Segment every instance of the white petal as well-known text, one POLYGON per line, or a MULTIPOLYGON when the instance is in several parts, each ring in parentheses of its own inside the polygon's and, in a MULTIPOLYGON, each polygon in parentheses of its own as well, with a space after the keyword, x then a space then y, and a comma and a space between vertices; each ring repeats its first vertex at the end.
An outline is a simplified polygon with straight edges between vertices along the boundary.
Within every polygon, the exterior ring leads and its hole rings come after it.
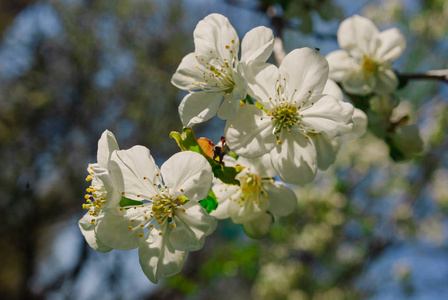
POLYGON ((245 158, 241 156, 238 159, 238 163, 243 166, 247 167, 249 173, 255 174, 262 178, 267 178, 267 177, 271 178, 276 176, 276 172, 272 165, 269 152, 268 154, 267 152, 266 154, 257 158, 249 159, 245 158))
POLYGON ((230 202, 229 197, 232 197, 237 191, 240 187, 236 185, 218 184, 217 184, 213 186, 213 190, 217 198, 218 204, 218 208, 209 214, 219 219, 225 219, 230 217, 230 215, 228 211, 230 202))
POLYGON ((199 201, 206 198, 211 188, 213 175, 212 174, 211 166, 203 156, 197 153, 189 151, 176 153, 172 156, 162 165, 161 170, 165 184, 169 189, 175 199, 181 195, 183 195, 193 201, 199 201))
POLYGON ((200 89, 199 83, 203 81, 203 74, 204 72, 208 73, 209 72, 196 58, 197 55, 194 53, 190 53, 183 58, 171 80, 172 84, 178 88, 184 90, 189 90, 194 91, 200 89))
POLYGON ((343 101, 343 93, 342 91, 336 83, 336 82, 330 79, 328 79, 326 84, 322 93, 324 95, 330 95, 336 98, 337 100, 342 101, 343 101))
POLYGON ((352 52, 358 50, 363 54, 369 55, 372 54, 375 45, 373 44, 379 32, 377 28, 372 21, 364 17, 358 15, 354 15, 341 23, 337 33, 338 38, 338 42, 340 47, 352 52))
POLYGON ((273 215, 278 216, 285 216, 291 214, 294 210, 297 204, 297 198, 295 194, 292 189, 288 186, 281 182, 276 181, 272 183, 267 183, 263 185, 264 188, 267 193, 269 199, 270 205, 269 210, 273 215))
POLYGON ((328 73, 329 69, 327 60, 321 55, 319 51, 308 48, 300 48, 292 51, 285 57, 279 69, 281 75, 280 82, 284 83, 286 78, 286 91, 290 98, 290 101, 296 101, 300 103, 314 97, 321 95, 328 78, 328 73))
POLYGON ((218 117, 224 120, 226 120, 234 116, 241 106, 240 103, 239 97, 235 98, 234 93, 229 93, 231 94, 226 94, 224 95, 224 99, 218 111, 218 117))
POLYGON ((398 85, 398 79, 394 72, 390 69, 386 69, 386 70, 381 71, 376 74, 376 84, 374 90, 375 93, 382 95, 389 94, 393 93, 396 89, 398 85))
POLYGON ((360 69, 356 70, 353 70, 348 76, 342 83, 343 89, 348 93, 358 95, 366 95, 373 92, 372 90, 376 84, 375 76, 365 76, 364 72, 360 69))
POLYGON ((182 206, 185 210, 184 212, 178 208, 173 218, 176 226, 170 233, 170 241, 175 249, 185 251, 195 251, 201 249, 204 244, 205 237, 211 234, 216 228, 217 224, 217 220, 215 217, 208 215, 204 208, 200 204, 190 201, 182 206))
POLYGON ((406 46, 406 40, 403 34, 396 28, 392 28, 382 32, 377 36, 380 41, 380 46, 376 52, 376 56, 380 62, 393 62, 402 55, 405 50, 406 46))
POLYGON ((271 152, 271 160, 272 164, 283 181, 290 184, 302 185, 313 181, 315 177, 317 169, 317 156, 314 144, 310 138, 306 138, 303 134, 293 130, 290 134, 281 132, 281 140, 283 141, 281 145, 277 145, 271 152))
POLYGON ((325 134, 319 134, 315 135, 310 135, 313 141, 316 148, 317 156, 318 168, 322 170, 327 170, 329 166, 334 163, 339 149, 340 143, 334 139, 331 140, 326 137, 325 134))
POLYGON ((351 73, 351 71, 355 66, 355 60, 351 57, 350 57, 348 52, 344 50, 338 50, 330 53, 326 56, 329 66, 329 78, 330 78, 338 82, 344 81, 347 76, 351 73))
POLYGON ((256 200, 256 198, 248 199, 246 195, 244 200, 240 198, 244 196, 244 191, 240 188, 239 192, 234 194, 231 199, 228 210, 231 218, 234 223, 242 224, 247 222, 257 217, 261 213, 263 213, 267 211, 269 207, 269 198, 265 198, 265 194, 260 194, 256 200))
POLYGON ((315 129, 310 131, 318 133, 323 132, 330 138, 334 138, 335 136, 350 132, 352 130, 353 124, 350 123, 352 115, 353 115, 354 107, 349 103, 341 101, 330 95, 324 95, 311 106, 301 112, 302 116, 302 122, 308 129, 315 129))
POLYGON ((356 108, 355 109, 352 118, 353 123, 353 127, 352 131, 347 134, 341 136, 338 138, 342 141, 349 141, 357 139, 364 135, 367 129, 368 121, 366 114, 361 110, 356 108))
POLYGON ((269 108, 270 106, 269 98, 275 96, 275 85, 278 78, 278 68, 274 65, 267 63, 259 61, 252 61, 247 64, 241 63, 239 66, 243 71, 248 87, 248 92, 250 96, 254 98, 265 106, 269 108))
POLYGON ((237 154, 245 157, 252 158, 260 156, 270 151, 276 145, 276 139, 273 133, 273 123, 263 110, 260 109, 254 105, 246 105, 241 107, 237 114, 226 122, 225 132, 226 140, 231 150, 237 154))
POLYGON ((117 142, 113 133, 108 130, 105 130, 102 135, 98 142, 98 146, 97 159, 99 166, 103 168, 107 168, 108 162, 113 151, 115 150, 119 150, 119 148, 117 142))
POLYGON ((133 222, 129 221, 134 218, 139 212, 133 209, 120 211, 120 209, 118 208, 105 209, 104 217, 98 222, 96 229, 97 238, 103 242, 106 245, 115 249, 124 250, 130 250, 138 247, 141 239, 138 235, 143 233, 143 230, 139 228, 140 223, 138 220, 133 222), (128 226, 132 226, 134 229, 130 230, 128 226))
POLYGON ((268 213, 263 213, 258 216, 252 220, 243 224, 243 227, 244 231, 249 237, 258 239, 261 238, 269 232, 271 226, 273 221, 273 216, 268 213))
POLYGON ((185 127, 189 127, 206 121, 213 117, 217 112, 224 94, 219 92, 215 93, 203 92, 194 92, 185 96, 180 104, 178 109, 180 117, 182 122, 185 127))
POLYGON ((92 219, 98 219, 98 216, 95 217, 90 215, 90 212, 87 212, 80 220, 78 223, 79 229, 80 227, 81 232, 85 238, 86 242, 94 249, 99 252, 104 253, 111 251, 113 248, 110 247, 105 245, 99 240, 97 238, 94 230, 97 225, 97 223, 91 224, 92 219))
POLYGON ((156 283, 161 279, 169 277, 178 274, 181 270, 187 257, 188 252, 176 250, 171 244, 169 237, 169 228, 167 222, 159 228, 156 228, 152 230, 149 238, 141 242, 138 253, 139 253, 139 262, 144 273, 152 283, 156 283), (158 234, 162 232, 162 236, 158 234))
POLYGON ((109 165, 112 179, 114 184, 118 191, 128 198, 138 200, 148 199, 157 193, 158 187, 152 184, 161 184, 160 176, 157 176, 160 172, 151 155, 148 148, 141 146, 135 146, 127 150, 121 150, 113 152, 109 165))
POLYGON ((246 34, 243 39, 241 47, 242 49, 241 57, 241 61, 247 62, 252 60, 256 60, 265 62, 269 58, 272 53, 274 45, 274 38, 272 30, 264 26, 260 26, 253 29, 246 34))
POLYGON ((231 62, 233 61, 233 57, 238 55, 239 49, 239 37, 227 18, 219 14, 210 14, 198 23, 194 31, 195 52, 200 56, 209 56, 214 53, 218 57, 222 59, 226 58, 231 62), (229 52, 233 50, 233 54, 229 52))

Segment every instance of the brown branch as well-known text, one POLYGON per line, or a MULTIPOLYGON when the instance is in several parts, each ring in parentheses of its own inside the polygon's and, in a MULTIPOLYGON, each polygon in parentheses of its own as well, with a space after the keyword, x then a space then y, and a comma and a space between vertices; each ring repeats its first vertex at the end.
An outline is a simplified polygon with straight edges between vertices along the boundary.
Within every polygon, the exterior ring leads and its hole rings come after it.
POLYGON ((420 73, 398 73, 399 77, 400 77, 407 80, 432 80, 441 81, 447 83, 448 83, 448 69, 443 69, 445 70, 431 70, 426 72, 420 73))

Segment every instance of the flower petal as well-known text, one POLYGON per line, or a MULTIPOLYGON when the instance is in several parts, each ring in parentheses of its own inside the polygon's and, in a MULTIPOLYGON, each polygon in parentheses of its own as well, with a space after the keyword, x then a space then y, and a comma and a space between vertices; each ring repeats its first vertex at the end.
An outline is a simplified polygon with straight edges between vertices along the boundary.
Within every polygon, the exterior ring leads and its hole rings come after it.
POLYGON ((315 177, 317 169, 317 156, 314 144, 310 138, 306 138, 301 132, 293 131, 290 133, 285 133, 282 130, 281 135, 282 144, 275 147, 271 152, 271 160, 272 164, 283 181, 290 184, 302 185, 313 181, 315 177))
POLYGON ((206 198, 211 188, 213 176, 210 164, 207 161, 202 155, 191 151, 185 151, 174 154, 161 166, 161 171, 165 185, 167 185, 174 199, 182 195, 183 195, 193 201, 199 201, 206 198))
POLYGON ((265 62, 269 58, 272 53, 274 45, 274 36, 272 30, 268 28, 263 26, 259 26, 249 31, 243 38, 241 48, 242 48, 241 57, 241 61, 248 62, 252 60, 256 60, 265 62))
POLYGON ((105 209, 104 215, 102 219, 98 221, 98 224, 96 228, 96 232, 97 238, 106 245, 115 249, 124 250, 130 250, 138 247, 141 239, 138 235, 143 233, 143 230, 139 228, 140 223, 137 219, 133 224, 130 220, 140 213, 137 210, 131 209, 121 211, 119 208, 113 208, 109 209, 105 209), (133 226, 133 229, 129 230, 129 226, 133 226))
POLYGON ((184 90, 190 90, 192 91, 201 89, 200 88, 199 84, 204 80, 203 77, 204 72, 208 73, 209 72, 204 65, 198 62, 196 53, 190 53, 184 57, 178 67, 171 80, 172 84, 178 88, 184 90))
POLYGON ((406 46, 406 40, 403 34, 396 28, 392 28, 382 32, 378 35, 378 39, 379 39, 381 43, 379 47, 376 52, 376 56, 380 62, 393 62, 401 56, 405 50, 406 46))
POLYGON ((279 69, 281 76, 280 82, 284 82, 286 78, 285 88, 291 102, 297 101, 299 103, 321 95, 328 78, 328 71, 329 69, 327 60, 321 55, 319 51, 308 48, 301 48, 292 51, 285 57, 279 69))
POLYGON ((252 61, 247 64, 243 63, 240 64, 239 67, 244 75, 248 86, 248 92, 250 96, 254 98, 265 106, 269 108, 270 104, 269 99, 275 95, 275 85, 278 78, 278 68, 274 65, 267 63, 259 61, 252 61))
POLYGON ((270 203, 269 211, 276 216, 285 216, 291 214, 294 210, 297 204, 297 198, 294 192, 290 187, 285 184, 281 182, 276 181, 272 183, 267 183, 263 185, 263 187, 267 193, 268 198, 270 203))
POLYGON ((338 152, 340 147, 340 143, 334 139, 330 140, 325 134, 317 134, 309 136, 313 139, 314 144, 316 148, 318 168, 325 171, 331 165, 335 162, 336 156, 338 152))
POLYGON ((182 122, 185 127, 189 127, 206 121, 213 117, 217 112, 222 100, 224 93, 219 92, 215 93, 201 92, 194 92, 185 96, 180 104, 178 109, 180 117, 182 122))
POLYGON ((138 200, 148 199, 159 192, 157 192, 158 187, 153 184, 157 185, 161 184, 160 171, 150 153, 148 148, 141 146, 135 146, 130 149, 124 150, 114 151, 109 162, 109 169, 111 173, 112 181, 119 192, 126 197, 131 199, 138 200))
POLYGON ((350 74, 352 69, 357 67, 354 58, 350 57, 347 51, 343 50, 337 50, 330 53, 326 56, 329 66, 329 78, 330 78, 338 82, 344 81, 346 77, 350 74))
POLYGON ((269 232, 271 226, 273 221, 273 216, 268 213, 264 213, 259 215, 255 218, 248 222, 243 223, 243 227, 244 231, 248 236, 252 238, 259 239, 261 238, 269 232))
POLYGON ((179 209, 176 212, 173 218, 176 226, 170 233, 170 241, 175 249, 183 251, 195 251, 201 249, 204 244, 205 237, 211 234, 216 228, 217 224, 217 220, 215 217, 208 215, 204 208, 200 204, 190 201, 181 207, 185 208, 185 212, 179 209))
POLYGON ((258 195, 258 199, 254 198, 248 198, 244 191, 240 187, 240 190, 231 197, 228 210, 231 218, 234 223, 242 224, 252 219, 257 217, 261 213, 263 213, 267 211, 269 207, 269 200, 264 194, 258 195))
POLYGON ((103 168, 107 168, 108 162, 113 151, 115 150, 119 150, 119 147, 113 133, 108 130, 105 130, 102 135, 98 142, 98 146, 97 159, 99 166, 103 168))
POLYGON ((245 158, 241 156, 237 160, 240 165, 245 166, 248 170, 249 173, 255 174, 261 177, 262 178, 270 178, 275 177, 277 173, 276 172, 272 165, 269 152, 268 154, 267 152, 266 154, 257 158, 249 159, 245 158))
POLYGON ((324 95, 330 95, 336 98, 337 100, 342 101, 343 101, 343 93, 342 91, 336 83, 336 82, 330 79, 328 79, 325 85, 324 89, 322 93, 324 95))
POLYGON ((342 141, 349 141, 357 139, 364 135, 367 129, 368 121, 366 114, 361 110, 356 108, 355 107, 354 112, 352 118, 353 123, 353 127, 352 131, 347 134, 341 136, 338 138, 342 141))
POLYGON ((238 55, 239 49, 239 37, 227 18, 219 14, 210 14, 198 23, 194 31, 194 35, 195 53, 201 56, 206 56, 215 55, 222 59, 226 59, 231 62, 233 61, 233 57, 238 55))
POLYGON ((156 283, 161 279, 175 275, 180 272, 184 264, 188 254, 187 252, 176 250, 172 245, 169 238, 169 228, 167 222, 159 228, 154 228, 147 240, 142 240, 139 249, 139 262, 144 273, 152 283, 156 283))
POLYGON ((91 247, 95 250, 99 252, 104 253, 111 251, 113 248, 110 247, 105 245, 99 240, 96 237, 95 231, 94 230, 97 225, 96 223, 92 224, 91 221, 94 219, 98 219, 98 215, 97 217, 91 216, 89 211, 79 220, 78 225, 86 241, 89 245, 91 247))
POLYGON ((229 210, 230 199, 229 198, 233 196, 237 191, 240 187, 236 185, 218 184, 217 184, 213 186, 213 190, 217 198, 218 203, 218 207, 213 211, 209 214, 219 219, 225 219, 230 217, 229 210))
POLYGON ((341 101, 330 95, 324 95, 312 105, 301 111, 302 117, 301 122, 312 131, 317 133, 324 132, 330 138, 334 138, 335 136, 350 132, 352 130, 353 124, 350 123, 352 115, 353 115, 354 107, 349 103, 341 101))
POLYGON ((270 151, 276 145, 276 139, 273 133, 273 126, 272 122, 265 112, 254 105, 246 105, 241 107, 237 114, 226 122, 225 132, 226 140, 231 150, 237 154, 248 158, 252 158, 260 156, 270 151))
POLYGON ((240 102, 235 96, 233 93, 229 93, 231 94, 226 94, 224 95, 224 99, 218 111, 218 117, 224 120, 226 120, 234 116, 239 109, 241 107, 240 102))
POLYGON ((379 33, 377 28, 372 21, 364 17, 356 15, 344 20, 340 25, 337 34, 339 46, 349 51, 353 56, 361 56, 361 58, 363 54, 370 56, 375 48, 375 42, 376 38, 379 33))
POLYGON ((376 86, 376 81, 375 76, 366 76, 360 68, 356 70, 352 70, 352 72, 347 76, 343 82, 342 80, 342 86, 344 90, 348 93, 358 95, 366 95, 372 93, 372 89, 376 86))
POLYGON ((398 79, 394 72, 390 69, 387 69, 377 73, 376 78, 376 84, 374 89, 375 93, 382 95, 389 94, 393 93, 397 88, 398 84, 398 79))

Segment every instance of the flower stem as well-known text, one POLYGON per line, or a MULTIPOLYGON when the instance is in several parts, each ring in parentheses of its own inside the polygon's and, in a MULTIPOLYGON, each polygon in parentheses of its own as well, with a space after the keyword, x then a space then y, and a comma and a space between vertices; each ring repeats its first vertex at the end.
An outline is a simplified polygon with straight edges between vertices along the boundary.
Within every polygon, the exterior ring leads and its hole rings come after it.
POLYGON ((249 94, 248 93, 245 99, 246 102, 253 105, 255 104, 253 100, 249 94))

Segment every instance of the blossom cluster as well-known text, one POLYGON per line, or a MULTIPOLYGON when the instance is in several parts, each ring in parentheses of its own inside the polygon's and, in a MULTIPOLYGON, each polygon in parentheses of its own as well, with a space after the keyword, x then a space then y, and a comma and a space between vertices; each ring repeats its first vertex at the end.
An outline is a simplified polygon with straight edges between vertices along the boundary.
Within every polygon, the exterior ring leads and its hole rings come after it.
POLYGON ((241 56, 239 37, 227 18, 218 14, 211 14, 199 22, 194 32, 195 51, 184 57, 172 78, 173 85, 187 92, 179 106, 179 116, 186 130, 217 115, 226 121, 223 140, 217 146, 210 142, 211 149, 204 148, 193 139, 184 145, 181 137, 177 142, 183 151, 172 156, 159 169, 146 146, 137 146, 121 151, 113 134, 106 130, 98 142, 97 163, 89 164, 87 181, 92 183, 87 189, 85 208, 87 212, 79 222, 79 227, 90 246, 101 253, 114 249, 127 250, 138 248, 140 264, 146 276, 153 282, 179 273, 189 252, 201 249, 207 236, 214 232, 218 219, 230 218, 235 223, 242 224, 245 233, 252 238, 260 238, 267 234, 274 219, 293 213, 298 199, 290 185, 303 185, 313 181, 318 169, 325 170, 334 162, 342 142, 359 138, 366 131, 367 119, 363 112, 345 100, 336 79, 349 93, 391 93, 396 86, 396 78, 391 69, 391 64, 404 50, 404 41, 396 29, 380 33, 368 19, 356 16, 343 22, 338 33, 340 45, 345 49, 331 53, 325 58, 318 49, 304 48, 294 50, 285 56, 279 67, 267 62, 274 48, 274 36, 271 29, 261 26, 253 29, 246 34, 241 43, 241 56))

